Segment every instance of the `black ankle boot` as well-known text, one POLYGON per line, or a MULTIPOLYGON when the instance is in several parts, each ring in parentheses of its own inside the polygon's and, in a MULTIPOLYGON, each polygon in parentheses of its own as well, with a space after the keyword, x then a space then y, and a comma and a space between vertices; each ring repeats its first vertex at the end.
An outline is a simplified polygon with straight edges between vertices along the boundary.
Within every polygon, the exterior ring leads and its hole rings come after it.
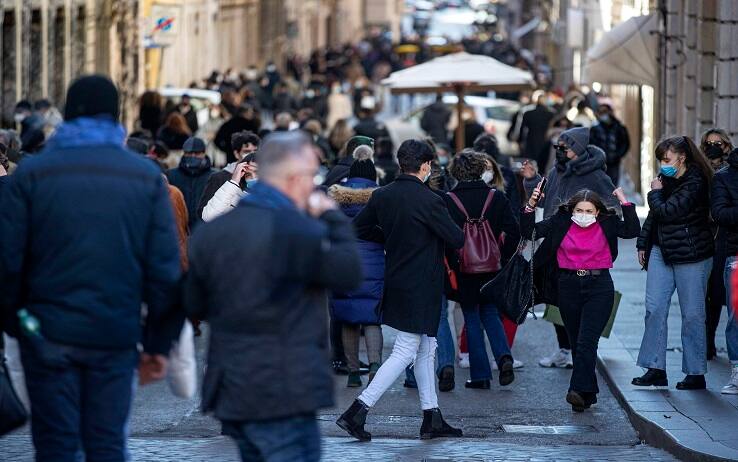
POLYGON ((440 409, 437 408, 429 410, 423 410, 423 420, 420 431, 420 439, 430 439, 442 437, 459 437, 463 436, 462 430, 454 428, 447 424, 443 418, 440 409))
POLYGON ((447 366, 442 369, 438 375, 439 381, 438 385, 439 391, 444 392, 448 392, 454 389, 455 385, 455 377, 454 368, 451 366, 447 366))
POLYGON ((683 381, 677 383, 676 389, 681 390, 697 390, 706 389, 706 384, 705 380, 704 375, 687 375, 683 381))
POLYGON ((666 371, 658 369, 649 368, 647 372, 643 376, 634 378, 632 381, 632 384, 638 386, 668 386, 668 381, 666 371))
POLYGON ((369 409, 364 403, 357 399, 356 399, 349 408, 341 416, 336 422, 338 426, 357 439, 364 442, 371 441, 371 434, 364 430, 367 414, 369 409))
POLYGON ((578 392, 574 390, 570 390, 567 394, 566 399, 567 403, 571 404, 573 412, 583 412, 587 408, 587 404, 585 398, 578 392))
POLYGON ((505 356, 502 360, 499 367, 500 373, 499 378, 499 382, 501 386, 506 386, 511 384, 514 380, 514 364, 512 356, 505 356))

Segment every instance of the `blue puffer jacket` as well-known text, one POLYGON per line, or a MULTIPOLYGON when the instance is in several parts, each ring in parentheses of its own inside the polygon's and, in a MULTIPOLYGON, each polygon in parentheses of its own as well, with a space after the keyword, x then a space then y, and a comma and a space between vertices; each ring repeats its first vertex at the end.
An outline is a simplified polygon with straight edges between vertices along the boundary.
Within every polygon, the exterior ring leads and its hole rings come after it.
POLYGON ((153 163, 124 149, 124 129, 111 119, 79 118, 62 124, 40 153, 23 161, 4 187, 0 204, 0 278, 4 282, 0 297, 0 311, 13 317, 19 308, 27 308, 40 322, 41 333, 45 338, 58 343, 96 349, 133 349, 140 340, 148 352, 169 352, 168 339, 142 338, 141 307, 144 302, 148 307, 147 330, 169 314, 180 271, 178 242, 167 187, 159 171, 153 163), (147 346, 148 340, 162 344, 147 346))
MULTIPOLYGON (((331 314, 337 319, 344 322, 354 324, 381 324, 378 307, 383 293, 385 257, 383 245, 377 243, 360 240, 357 241, 362 263, 364 279, 360 287, 356 290, 344 292, 334 292, 331 299, 331 314)), ((350 178, 340 185, 334 185, 329 188, 328 193, 341 207, 342 211, 351 219, 360 212, 368 201, 372 193, 377 187, 376 183, 362 178, 350 178)))

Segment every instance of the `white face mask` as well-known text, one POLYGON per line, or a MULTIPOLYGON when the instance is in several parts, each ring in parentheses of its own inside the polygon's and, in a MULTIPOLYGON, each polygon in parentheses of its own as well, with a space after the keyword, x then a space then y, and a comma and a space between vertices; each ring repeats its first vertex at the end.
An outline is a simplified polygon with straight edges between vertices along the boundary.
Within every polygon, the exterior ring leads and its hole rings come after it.
POLYGON ((429 168, 428 172, 423 178, 423 183, 426 183, 429 179, 431 175, 431 169, 429 168))
POLYGON ((483 181, 488 184, 493 181, 494 177, 494 173, 492 171, 488 170, 484 172, 481 177, 482 181, 483 181))
POLYGON ((596 216, 591 214, 583 213, 574 213, 571 218, 574 223, 583 228, 589 227, 596 222, 596 216))
POLYGON ((22 113, 18 113, 14 114, 14 121, 19 124, 20 123, 22 123, 26 116, 22 113))

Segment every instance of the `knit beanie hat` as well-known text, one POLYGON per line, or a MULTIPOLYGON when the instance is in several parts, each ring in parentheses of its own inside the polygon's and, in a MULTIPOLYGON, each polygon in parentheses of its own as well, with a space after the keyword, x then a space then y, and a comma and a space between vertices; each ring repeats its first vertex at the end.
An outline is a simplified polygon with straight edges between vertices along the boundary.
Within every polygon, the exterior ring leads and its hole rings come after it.
POLYGON ((79 117, 100 115, 103 114, 110 115, 113 119, 117 121, 119 117, 119 94, 113 82, 107 77, 100 75, 87 75, 79 78, 72 83, 68 89, 66 99, 64 115, 64 119, 68 121, 79 117))
POLYGON ((565 145, 579 156, 585 152, 589 143, 589 128, 583 127, 577 127, 564 131, 559 137, 559 141, 563 141, 565 145))
POLYGON ((372 181, 376 182, 377 176, 375 165, 371 159, 356 159, 352 164, 349 171, 349 178, 363 178, 372 181))

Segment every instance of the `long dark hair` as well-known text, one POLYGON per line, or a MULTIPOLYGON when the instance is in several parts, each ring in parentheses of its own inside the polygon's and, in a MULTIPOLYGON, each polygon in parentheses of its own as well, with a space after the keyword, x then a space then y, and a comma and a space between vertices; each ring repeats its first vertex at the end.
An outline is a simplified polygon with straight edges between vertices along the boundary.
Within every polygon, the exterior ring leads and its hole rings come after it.
POLYGON ((581 202, 591 202, 599 212, 599 216, 602 217, 617 214, 614 210, 607 208, 600 196, 596 192, 586 189, 577 192, 566 202, 560 206, 560 210, 567 213, 572 214, 577 204, 581 202))
POLYGON ((714 171, 705 155, 700 151, 692 140, 686 136, 675 136, 664 139, 657 144, 655 152, 655 157, 660 161, 664 159, 666 152, 670 150, 675 153, 685 155, 687 165, 696 167, 707 182, 708 186, 711 184, 714 171))

